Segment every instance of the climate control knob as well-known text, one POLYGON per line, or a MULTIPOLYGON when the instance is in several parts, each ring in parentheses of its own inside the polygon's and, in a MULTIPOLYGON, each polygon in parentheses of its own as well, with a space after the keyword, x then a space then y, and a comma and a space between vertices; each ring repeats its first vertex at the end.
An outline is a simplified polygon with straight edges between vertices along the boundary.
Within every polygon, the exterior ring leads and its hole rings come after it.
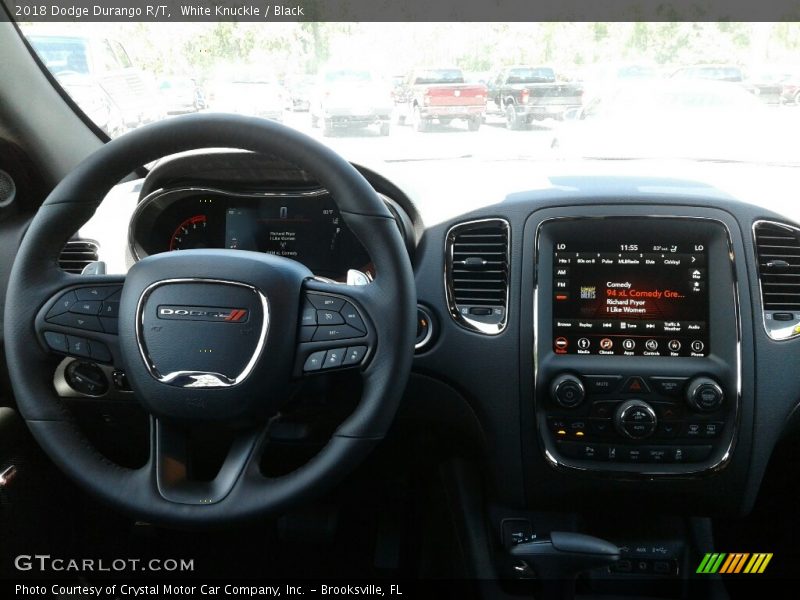
POLYGON ((580 405, 583 401, 585 397, 585 389, 580 379, 572 375, 559 375, 553 382, 551 386, 551 395, 554 401, 560 406, 564 408, 574 408, 580 405))
POLYGON ((655 432, 657 424, 656 413, 650 405, 642 400, 632 399, 621 404, 617 409, 615 416, 615 427, 620 434, 631 439, 643 439, 651 435, 655 432))
POLYGON ((722 389, 716 381, 707 377, 698 377, 690 381, 686 389, 686 398, 687 402, 692 409, 701 412, 712 412, 718 410, 722 405, 724 401, 724 394, 722 389))

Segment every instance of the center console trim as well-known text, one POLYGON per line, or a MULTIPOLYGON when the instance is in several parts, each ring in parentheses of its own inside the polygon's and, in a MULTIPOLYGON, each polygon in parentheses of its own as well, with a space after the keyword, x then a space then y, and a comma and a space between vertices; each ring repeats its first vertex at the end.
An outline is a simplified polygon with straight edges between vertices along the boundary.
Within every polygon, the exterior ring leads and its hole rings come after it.
POLYGON ((677 478, 710 475, 726 467, 731 460, 739 435, 741 415, 742 391, 742 328, 738 281, 732 236, 728 224, 718 218, 693 215, 667 214, 644 214, 624 213, 624 207, 609 205, 609 210, 618 210, 619 214, 596 216, 567 216, 547 217, 536 225, 533 262, 535 270, 533 278, 533 377, 535 426, 537 438, 547 462, 554 468, 561 471, 582 472, 590 474, 603 474, 622 479, 677 478), (727 447, 719 460, 710 465, 694 468, 689 464, 679 471, 662 469, 653 464, 643 464, 641 469, 633 470, 604 468, 602 462, 596 463, 591 467, 566 463, 549 451, 544 439, 544 426, 539 422, 540 412, 536 409, 541 400, 535 391, 540 389, 537 345, 540 337, 539 310, 539 268, 541 228, 548 223, 575 220, 608 220, 611 219, 672 219, 702 221, 721 225, 725 233, 732 279, 736 333, 735 369, 736 385, 735 402, 733 410, 733 433, 727 447))

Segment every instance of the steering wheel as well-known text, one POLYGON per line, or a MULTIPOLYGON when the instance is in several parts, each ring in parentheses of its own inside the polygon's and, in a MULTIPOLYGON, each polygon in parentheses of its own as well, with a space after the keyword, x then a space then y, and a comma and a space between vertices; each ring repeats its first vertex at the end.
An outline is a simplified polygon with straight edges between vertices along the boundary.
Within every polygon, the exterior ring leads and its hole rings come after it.
POLYGON ((351 164, 314 139, 277 123, 249 117, 221 115, 187 115, 143 127, 105 144, 59 183, 34 217, 16 256, 7 290, 5 316, 5 351, 16 402, 32 434, 54 463, 82 487, 118 508, 154 522, 188 525, 211 524, 277 513, 330 487, 352 470, 385 435, 392 421, 411 368, 415 334, 416 292, 408 254, 394 219, 370 185, 351 164), (153 255, 133 265, 126 276, 75 276, 59 270, 57 259, 66 242, 92 215, 113 185, 138 167, 169 154, 210 147, 237 148, 281 157, 312 174, 332 195, 345 222, 370 255, 378 275, 369 285, 351 286, 318 279, 302 264, 279 256, 237 250, 199 249, 153 255), (127 469, 107 459, 89 443, 53 387, 54 354, 82 356, 123 369, 135 396, 150 416, 150 457, 145 467, 127 469), (360 402, 314 458, 289 474, 268 478, 259 470, 269 420, 285 404, 302 378, 330 368, 359 368, 362 381, 360 402), (200 423, 237 431, 217 476, 212 481, 192 481, 188 467, 187 428, 200 423), (317 324, 316 315, 333 318, 337 325, 317 324))

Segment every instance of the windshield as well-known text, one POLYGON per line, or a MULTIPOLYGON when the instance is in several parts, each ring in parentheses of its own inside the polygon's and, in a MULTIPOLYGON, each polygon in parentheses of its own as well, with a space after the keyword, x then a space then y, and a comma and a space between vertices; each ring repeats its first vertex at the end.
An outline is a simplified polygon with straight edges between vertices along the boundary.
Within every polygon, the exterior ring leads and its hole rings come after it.
POLYGON ((52 23, 20 24, 36 54, 91 120, 113 137, 154 121, 192 112, 232 112, 272 119, 317 138, 350 159, 392 162, 469 158, 492 161, 579 158, 655 158, 800 164, 800 145, 792 134, 800 123, 800 24, 788 23, 346 23, 284 22, 142 23, 52 23))

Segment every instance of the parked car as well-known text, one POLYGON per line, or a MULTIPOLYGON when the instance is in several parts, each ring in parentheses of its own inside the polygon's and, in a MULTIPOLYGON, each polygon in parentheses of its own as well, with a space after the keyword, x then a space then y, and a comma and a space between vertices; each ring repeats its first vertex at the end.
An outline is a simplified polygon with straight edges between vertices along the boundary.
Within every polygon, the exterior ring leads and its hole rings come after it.
POLYGON ((84 81, 100 87, 106 95, 126 128, 131 128, 160 119, 164 113, 163 106, 159 101, 151 83, 133 64, 128 54, 120 42, 102 36, 31 34, 28 39, 46 67, 58 77, 77 75, 87 77, 84 81))
POLYGON ((60 85, 91 120, 112 138, 125 132, 125 128, 120 113, 113 101, 105 91, 92 77, 78 73, 65 71, 56 76, 60 85))
POLYGON ((504 115, 508 129, 520 129, 536 120, 542 120, 546 118, 560 118, 566 110, 581 106, 582 102, 583 88, 579 83, 557 81, 554 69, 546 66, 514 66, 505 68, 490 81, 488 86, 489 100, 489 111, 504 115))
POLYGON ((298 79, 290 81, 287 87, 288 88, 289 104, 288 108, 293 111, 310 111, 311 99, 316 80, 312 77, 303 77, 298 79))
POLYGON ((216 112, 228 112, 260 117, 280 122, 284 121, 284 114, 287 103, 287 94, 283 87, 278 83, 277 79, 269 75, 262 75, 256 74, 256 68, 248 68, 217 76, 211 85, 211 92, 209 100, 209 108, 216 112))
POLYGON ((376 125, 381 136, 389 135, 392 104, 389 84, 381 82, 370 71, 347 68, 330 68, 322 72, 310 107, 312 127, 322 127, 324 136, 330 136, 335 129, 362 128, 376 125))
POLYGON ((470 131, 478 131, 483 120, 486 110, 487 87, 481 83, 472 84, 466 83, 463 72, 456 68, 427 68, 414 71, 407 77, 398 102, 398 120, 401 124, 410 119, 417 131, 427 131, 434 120, 445 126, 455 119, 462 119, 466 121, 470 131))
POLYGON ((733 160, 747 159, 756 153, 762 157, 778 157, 781 152, 778 133, 781 126, 780 115, 766 107, 741 86, 716 81, 667 79, 645 82, 629 82, 569 115, 569 119, 554 137, 553 145, 568 155, 576 153, 582 156, 622 158, 631 157, 663 158, 677 156, 713 156, 733 160))
POLYGON ((743 69, 735 65, 717 64, 703 64, 679 68, 671 77, 678 79, 702 79, 740 84, 756 96, 763 102, 769 104, 779 104, 781 99, 782 87, 779 82, 759 76, 748 78, 743 69))
POLYGON ((167 114, 180 114, 196 112, 202 109, 205 103, 202 91, 194 79, 184 78, 163 79, 159 85, 159 90, 162 96, 167 114))

